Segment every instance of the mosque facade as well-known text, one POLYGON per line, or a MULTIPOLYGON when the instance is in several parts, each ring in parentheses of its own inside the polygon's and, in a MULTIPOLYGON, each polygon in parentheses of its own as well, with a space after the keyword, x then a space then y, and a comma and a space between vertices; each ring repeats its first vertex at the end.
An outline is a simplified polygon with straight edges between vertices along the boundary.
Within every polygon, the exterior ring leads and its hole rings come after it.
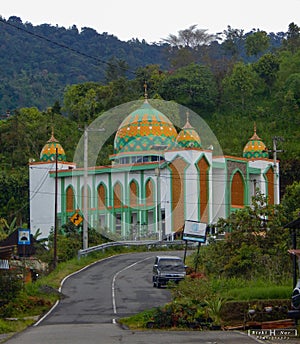
POLYGON ((257 189, 268 197, 269 204, 279 203, 279 163, 268 158, 267 148, 254 129, 254 133, 245 146, 241 157, 229 156, 215 156, 212 149, 204 149, 201 140, 201 128, 197 128, 199 132, 192 126, 188 115, 185 124, 179 131, 164 114, 153 107, 145 99, 144 103, 125 118, 118 128, 114 141, 114 154, 110 155, 111 165, 89 167, 87 171, 77 167, 75 163, 66 161, 66 153, 53 134, 41 151, 40 160, 29 162, 30 196, 30 228, 33 233, 39 229, 44 237, 48 236, 56 220, 60 226, 72 220, 75 225, 82 226, 79 220, 77 224, 73 218, 81 220, 86 215, 89 227, 104 231, 119 240, 134 240, 152 238, 164 239, 182 231, 186 219, 212 225, 221 217, 226 219, 232 212, 251 204, 251 199, 257 189))

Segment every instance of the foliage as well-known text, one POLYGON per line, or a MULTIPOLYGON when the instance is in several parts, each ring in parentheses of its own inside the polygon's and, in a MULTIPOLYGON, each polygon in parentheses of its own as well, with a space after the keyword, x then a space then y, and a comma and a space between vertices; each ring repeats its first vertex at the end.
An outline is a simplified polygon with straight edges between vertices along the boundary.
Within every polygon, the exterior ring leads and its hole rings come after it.
POLYGON ((281 203, 282 204, 283 210, 287 217, 288 221, 292 221, 298 217, 300 216, 300 182, 295 181, 292 185, 287 186, 285 195, 284 196, 281 203))
POLYGON ((246 52, 249 56, 253 55, 257 56, 258 54, 263 52, 267 50, 269 46, 270 40, 270 39, 265 31, 262 31, 258 30, 258 31, 251 34, 247 36, 245 43, 246 52))
POLYGON ((221 325, 222 322, 221 315, 222 306, 225 304, 226 300, 223 298, 219 296, 215 297, 214 297, 207 299, 204 300, 206 304, 208 314, 212 319, 215 325, 221 325))
POLYGON ((245 285, 243 288, 239 287, 229 290, 227 294, 228 299, 235 300, 264 300, 285 299, 290 299, 292 292, 292 282, 290 281, 289 285, 273 285, 275 284, 266 285, 264 281, 264 285, 261 285, 257 281, 251 283, 251 286, 245 285))
POLYGON ((209 113, 213 110, 216 101, 217 91, 216 84, 212 74, 208 68, 206 67, 194 64, 190 64, 189 66, 180 68, 161 83, 160 93, 165 100, 171 100, 175 99, 178 103, 198 110, 200 116, 209 113))
POLYGON ((300 47, 300 27, 293 22, 291 24, 290 22, 288 29, 287 36, 283 43, 284 46, 293 53, 300 47))
POLYGON ((252 205, 244 208, 233 213, 226 219, 219 219, 217 226, 220 231, 226 231, 225 240, 213 242, 209 245, 203 248, 199 256, 199 263, 207 276, 242 277, 246 279, 252 279, 262 275, 268 280, 275 282, 283 279, 292 271, 288 268, 291 263, 287 253, 290 238, 288 230, 284 230, 283 226, 286 222, 286 218, 284 217, 280 206, 275 206, 267 204, 267 198, 258 193, 253 199, 252 205))
POLYGON ((14 299, 18 294, 22 288, 23 286, 23 281, 21 275, 21 271, 13 270, 1 270, 0 273, 0 293, 1 297, 0 302, 1 304, 5 304, 14 299))
POLYGON ((184 328, 191 326, 195 321, 197 317, 204 315, 204 312, 199 305, 194 304, 190 303, 179 303, 173 302, 168 304, 163 307, 158 307, 152 316, 152 320, 154 324, 154 327, 161 328, 183 327, 184 328))
POLYGON ((4 239, 12 233, 16 228, 16 222, 17 218, 15 217, 9 225, 7 221, 5 218, 0 218, 0 241, 4 239))
POLYGON ((223 86, 226 91, 226 99, 234 104, 238 111, 243 111, 243 112, 247 109, 248 105, 247 101, 254 97, 260 87, 259 88, 260 83, 257 75, 254 71, 251 65, 246 65, 240 62, 234 65, 233 70, 231 74, 224 78, 223 82, 223 86))
MULTIPOLYGON (((143 97, 143 84, 147 81, 149 97, 170 100, 189 107, 205 118, 220 143, 225 154, 241 156, 243 147, 252 133, 253 123, 256 122, 259 134, 269 148, 272 144, 272 137, 284 135, 285 140, 281 148, 285 152, 279 155, 280 163, 281 198, 287 185, 299 180, 300 150, 299 124, 300 117, 299 73, 300 67, 299 27, 291 22, 287 33, 269 34, 254 30, 249 33, 228 26, 215 40, 203 30, 199 30, 194 26, 180 32, 184 41, 180 43, 181 49, 170 49, 170 44, 150 44, 136 40, 122 42, 107 33, 99 34, 91 28, 83 28, 81 32, 74 26, 67 29, 44 24, 35 26, 16 17, 12 17, 7 20, 0 18, 1 31, 0 44, 6 52, 0 59, 5 68, 0 89, 0 107, 2 114, 8 109, 11 113, 0 120, 0 218, 10 224, 16 218, 17 227, 29 221, 28 184, 28 159, 38 160, 42 148, 50 136, 53 126, 55 136, 61 143, 67 155, 67 160, 72 161, 77 144, 82 134, 79 130, 106 111, 120 104, 143 97), (185 66, 174 71, 170 67, 170 61, 174 56, 174 50, 183 52, 185 66), (66 50, 35 35, 40 35, 49 40, 55 39, 70 49, 66 50), (104 62, 94 64, 88 55, 97 56, 104 62), (185 54, 191 51, 193 56, 191 65, 185 54), (258 56, 246 57, 247 49, 258 56), (262 53, 268 39, 271 46, 262 53), (76 54, 77 50, 84 51, 87 56, 76 54), (199 34, 198 41, 192 37, 199 34)), ((108 157, 113 151, 113 135, 98 156, 97 164, 110 164, 108 157)), ((248 254, 242 248, 240 255, 248 254)), ((201 128, 196 128, 199 132, 201 137, 201 128)), ((0 236, 5 236, 2 229, 0 236)))

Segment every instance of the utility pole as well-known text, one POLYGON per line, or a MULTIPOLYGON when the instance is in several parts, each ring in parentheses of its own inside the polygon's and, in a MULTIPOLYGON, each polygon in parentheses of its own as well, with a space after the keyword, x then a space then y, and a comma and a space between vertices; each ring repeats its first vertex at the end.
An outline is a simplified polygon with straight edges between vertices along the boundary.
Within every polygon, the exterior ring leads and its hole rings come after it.
POLYGON ((160 167, 160 162, 159 160, 159 165, 156 169, 157 184, 156 191, 156 218, 158 234, 158 240, 161 241, 162 239, 161 221, 160 210, 160 205, 161 201, 160 197, 161 193, 160 187, 161 189, 160 178, 160 171, 161 165, 160 167))
POLYGON ((83 197, 83 249, 87 249, 88 247, 88 195, 87 185, 88 171, 88 130, 86 126, 85 125, 84 134, 84 176, 83 197))
POLYGON ((88 178, 88 132, 91 131, 103 132, 106 129, 102 128, 97 129, 89 128, 85 125, 84 132, 84 173, 83 194, 83 200, 82 204, 83 208, 83 249, 87 249, 88 247, 88 184, 87 186, 88 178))
POLYGON ((53 248, 54 254, 53 267, 56 268, 57 264, 57 221, 57 212, 58 194, 58 149, 56 146, 55 152, 56 150, 55 159, 55 211, 54 232, 54 239, 53 248))
POLYGON ((284 152, 283 150, 278 150, 277 147, 277 142, 283 142, 284 140, 284 138, 282 137, 277 136, 273 137, 273 148, 272 153, 273 151, 273 165, 274 183, 274 204, 278 204, 279 202, 279 182, 278 184, 279 175, 277 176, 278 171, 277 170, 277 153, 284 152))
POLYGON ((161 182, 160 178, 161 172, 161 160, 165 160, 164 156, 164 152, 168 149, 168 145, 158 145, 158 144, 150 147, 151 150, 159 151, 158 157, 159 161, 158 166, 155 170, 156 176, 157 177, 156 184, 156 219, 158 235, 158 241, 162 241, 162 227, 161 208, 161 204, 162 200, 161 197, 161 182))

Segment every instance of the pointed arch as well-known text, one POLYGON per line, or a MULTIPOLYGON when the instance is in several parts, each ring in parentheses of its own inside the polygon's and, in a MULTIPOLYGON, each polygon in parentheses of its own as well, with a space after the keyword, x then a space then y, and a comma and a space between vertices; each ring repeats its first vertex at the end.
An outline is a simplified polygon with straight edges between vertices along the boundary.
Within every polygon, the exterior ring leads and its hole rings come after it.
POLYGON ((173 227, 175 232, 181 231, 184 225, 185 213, 184 204, 185 204, 184 200, 185 194, 185 171, 188 165, 187 161, 183 157, 178 156, 174 159, 173 159, 169 166, 172 176, 172 189, 171 193, 172 197, 172 207, 173 227))
POLYGON ((242 173, 238 170, 233 174, 231 184, 231 207, 236 208, 244 208, 245 190, 244 179, 242 173))
POLYGON ((121 208, 123 204, 122 200, 123 198, 123 193, 122 186, 120 182, 118 182, 114 185, 113 192, 113 202, 114 208, 121 208))
POLYGON ((145 194, 146 198, 145 202, 147 206, 153 206, 155 198, 155 189, 153 180, 149 178, 146 182, 145 187, 145 194))
POLYGON ((74 190, 72 186, 68 186, 66 190, 66 211, 69 212, 74 212, 75 210, 75 203, 74 190))
POLYGON ((102 209, 106 208, 107 204, 107 191, 106 186, 102 183, 101 182, 97 189, 97 199, 98 209, 102 209))
POLYGON ((131 207, 135 207, 139 204, 138 203, 139 187, 137 182, 136 180, 132 180, 130 183, 129 187, 129 191, 130 195, 129 194, 130 201, 130 205, 131 207))
POLYGON ((267 190, 268 202, 269 204, 274 205, 275 200, 274 199, 274 195, 275 191, 274 186, 274 170, 271 166, 265 174, 265 178, 267 182, 267 190))
POLYGON ((200 160, 197 162, 197 166, 199 173, 200 196, 200 221, 203 222, 208 223, 209 212, 208 212, 209 190, 209 170, 210 166, 205 156, 202 156, 200 160))

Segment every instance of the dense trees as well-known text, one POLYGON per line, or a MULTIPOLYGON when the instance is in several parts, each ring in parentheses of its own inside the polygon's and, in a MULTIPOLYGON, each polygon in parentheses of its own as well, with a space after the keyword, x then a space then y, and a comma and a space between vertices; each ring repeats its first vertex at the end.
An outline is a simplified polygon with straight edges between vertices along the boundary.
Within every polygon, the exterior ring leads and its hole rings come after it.
POLYGON ((287 222, 287 220, 281 206, 268 205, 267 199, 262 195, 258 193, 252 200, 252 205, 231 214, 228 219, 219 219, 217 226, 219 231, 226 231, 228 234, 223 241, 214 242, 205 248, 200 257, 200 263, 206 274, 222 277, 229 277, 253 279, 263 276, 265 280, 275 282, 282 281, 284 276, 290 275, 290 269, 286 269, 290 262, 287 252, 290 245, 290 236, 289 231, 282 228, 287 222))
MULTIPOLYGON (((175 57, 174 52, 167 50, 170 46, 165 44, 152 46, 134 39, 126 43, 106 34, 99 35, 96 31, 85 27, 80 34, 75 26, 67 30, 44 25, 33 27, 30 23, 23 24, 19 17, 12 17, 7 22, 36 34, 51 35, 64 45, 76 49, 86 48, 86 53, 95 56, 93 48, 106 51, 107 63, 94 65, 88 57, 42 41, 36 37, 30 38, 27 33, 17 34, 15 27, 5 26, 1 18, 0 46, 4 46, 12 59, 7 62, 2 54, 0 58, 7 67, 1 76, 0 97, 0 106, 14 107, 17 103, 19 110, 11 111, 11 115, 0 122, 0 131, 1 191, 0 218, 5 217, 10 224, 16 216, 19 223, 28 222, 28 180, 27 163, 30 158, 38 159, 40 151, 50 136, 52 126, 56 136, 66 151, 68 160, 72 160, 74 150, 81 134, 77 129, 89 123, 106 111, 120 104, 143 98, 145 81, 148 86, 148 97, 175 101, 192 109, 206 120, 219 141, 225 154, 241 156, 244 145, 253 133, 253 125, 256 121, 258 133, 268 147, 272 147, 272 136, 284 136, 285 140, 280 148, 285 152, 280 154, 282 195, 287 186, 300 179, 300 146, 299 142, 300 106, 300 66, 299 27, 292 23, 287 34, 269 35, 262 31, 254 31, 245 35, 243 31, 229 27, 223 32, 221 45, 194 26, 180 33, 175 50, 193 54, 192 63, 187 59, 173 69, 167 68, 167 60, 175 57), (27 52, 33 41, 30 57, 17 49, 26 45, 27 52), (246 53, 257 56, 250 61, 243 59, 246 53), (139 63, 139 58, 143 58, 143 63, 139 63), (133 68, 134 64, 138 64, 138 68, 133 68), (41 109, 33 105, 38 104, 41 109)), ((112 145, 110 140, 99 162, 108 163, 107 155, 111 153, 112 145)), ((202 128, 195 128, 201 133, 202 128)))
POLYGON ((23 23, 21 18, 13 16, 6 20, 0 16, 0 45, 2 53, 0 57, 1 68, 0 83, 0 114, 4 114, 9 109, 12 113, 16 108, 29 107, 36 107, 41 111, 57 101, 62 102, 65 86, 89 82, 99 82, 103 84, 114 81, 120 77, 135 78, 136 69, 150 65, 158 65, 161 70, 177 69, 192 63, 202 63, 224 72, 233 61, 241 60, 247 62, 257 58, 266 46, 266 39, 270 40, 267 52, 279 47, 284 41, 289 51, 294 52, 298 43, 298 27, 294 24, 290 26, 288 34, 278 33, 271 33, 266 36, 263 31, 255 31, 245 34, 243 30, 229 27, 220 34, 212 35, 194 25, 179 31, 177 35, 170 34, 168 38, 158 43, 148 44, 143 40, 133 39, 127 42, 120 41, 117 37, 104 32, 100 34, 91 28, 85 27, 80 30, 74 25, 68 29, 47 24, 35 26, 28 22, 23 23), (247 57, 245 45, 248 41, 248 52, 255 55, 247 57))
POLYGON ((164 79, 165 80, 161 83, 160 92, 163 99, 168 100, 175 100, 179 103, 188 107, 190 107, 198 111, 199 115, 206 116, 216 107, 217 89, 213 75, 207 67, 195 64, 191 64, 187 66, 179 69, 164 79))

